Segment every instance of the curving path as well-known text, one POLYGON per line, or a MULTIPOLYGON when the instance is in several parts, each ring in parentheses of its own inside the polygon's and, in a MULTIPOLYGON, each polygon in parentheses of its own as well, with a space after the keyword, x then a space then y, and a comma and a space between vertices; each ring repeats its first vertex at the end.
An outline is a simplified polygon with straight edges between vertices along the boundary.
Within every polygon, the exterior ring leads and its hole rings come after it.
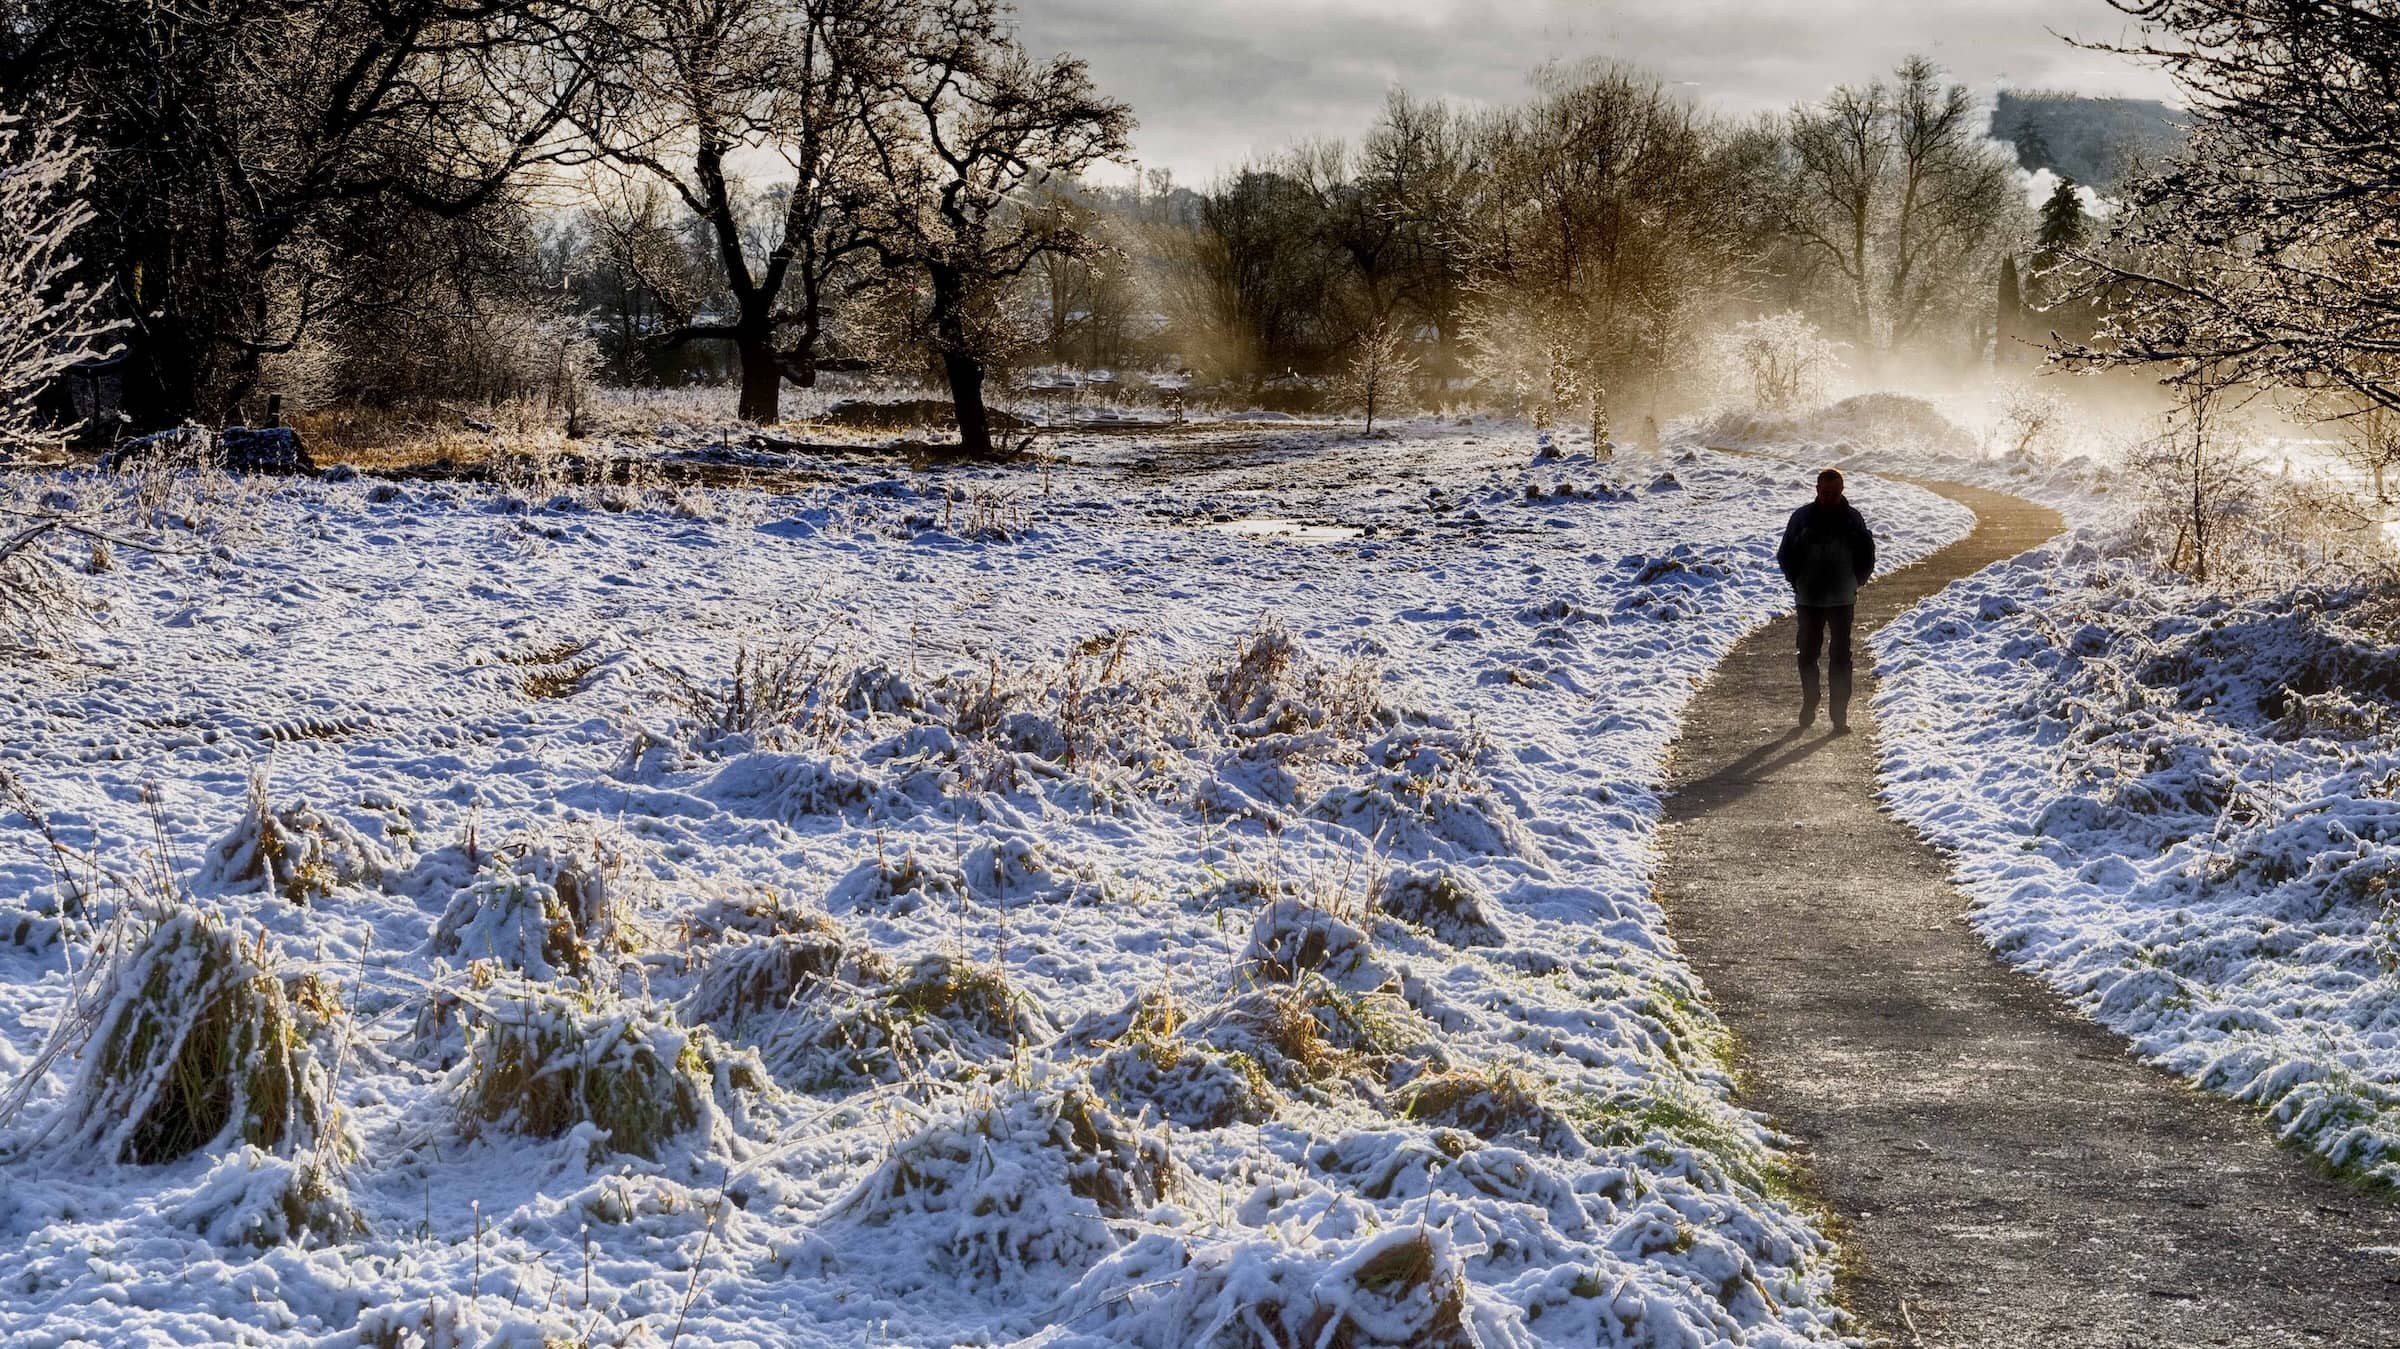
POLYGON ((1868 1340, 1945 1349, 2177 1349, 2181 1346, 2400 1345, 2400 1205, 2325 1180, 2301 1154, 2275 1146, 2254 1115, 2136 1062, 2120 1039, 2075 1015, 2048 988, 1998 962, 1972 933, 1942 857, 1878 807, 1864 635, 1941 586, 2041 543, 2061 527, 2054 513, 1990 491, 1926 483, 1978 512, 1979 527, 1964 541, 1861 592, 1859 734, 1841 740, 1789 730, 1798 695, 1789 618, 1737 646, 1690 708, 1676 758, 1658 889, 1679 939, 1736 1036, 1744 1101, 1795 1138, 1816 1194, 1835 1216, 1848 1258, 1843 1291, 1868 1340))

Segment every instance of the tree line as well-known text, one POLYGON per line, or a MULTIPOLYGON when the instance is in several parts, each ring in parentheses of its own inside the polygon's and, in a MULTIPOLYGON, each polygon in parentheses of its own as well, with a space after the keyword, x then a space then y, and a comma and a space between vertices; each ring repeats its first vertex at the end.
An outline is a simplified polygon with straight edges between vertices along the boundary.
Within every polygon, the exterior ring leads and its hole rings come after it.
POLYGON ((0 79, 17 113, 89 150, 82 282, 122 321, 121 377, 129 413, 142 424, 232 415, 276 374, 368 399, 397 379, 473 380, 479 354, 562 345, 582 319, 555 306, 560 259, 541 247, 561 192, 659 192, 699 225, 715 271, 696 289, 646 275, 658 252, 636 242, 619 257, 659 311, 644 344, 726 343, 738 356, 742 416, 770 420, 784 377, 808 378, 830 300, 874 289, 874 305, 935 353, 955 393, 963 433, 986 442, 981 395, 987 334, 1014 283, 1041 258, 1097 246, 1033 189, 1124 153, 1131 112, 1096 89, 1080 61, 1028 55, 997 0, 306 0, 24 0, 0 24, 0 79))
POLYGON ((1278 382, 1328 383, 1368 355, 1381 400, 1401 370, 1426 393, 1482 398, 1609 437, 1681 409, 1695 358, 1727 326, 1797 313, 1868 371, 1901 362, 1964 370, 2040 327, 2040 291, 1996 292, 2033 232, 2009 156, 1988 140, 1967 92, 1922 57, 1779 115, 1738 122, 1711 115, 1650 74, 1612 61, 1546 66, 1516 105, 1470 112, 1396 90, 1356 141, 1309 140, 1194 188, 1126 166, 1133 118, 1074 58, 1027 53, 999 0, 42 0, 21 0, 0 31, 0 82, 15 113, 82 146, 88 172, 74 278, 120 326, 115 372, 137 425, 234 416, 273 388, 316 403, 510 397, 569 376, 591 347, 608 377, 635 384, 723 374, 743 419, 774 421, 784 388, 829 368, 898 368, 945 382, 969 446, 989 447, 983 394, 994 373, 1022 364, 1173 366, 1253 399, 1278 382))

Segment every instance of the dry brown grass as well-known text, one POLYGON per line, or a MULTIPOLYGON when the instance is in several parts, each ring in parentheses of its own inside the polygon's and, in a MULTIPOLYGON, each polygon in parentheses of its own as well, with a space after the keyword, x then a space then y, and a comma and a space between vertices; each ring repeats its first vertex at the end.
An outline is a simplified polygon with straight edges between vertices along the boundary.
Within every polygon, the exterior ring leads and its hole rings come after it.
POLYGON ((557 1138, 586 1121, 606 1131, 615 1150, 655 1159, 668 1142, 701 1122, 717 1067, 706 1034, 684 1029, 662 1009, 608 996, 519 981, 495 986, 477 999, 478 1017, 460 1084, 460 1107, 471 1124, 488 1124, 530 1137, 557 1138))

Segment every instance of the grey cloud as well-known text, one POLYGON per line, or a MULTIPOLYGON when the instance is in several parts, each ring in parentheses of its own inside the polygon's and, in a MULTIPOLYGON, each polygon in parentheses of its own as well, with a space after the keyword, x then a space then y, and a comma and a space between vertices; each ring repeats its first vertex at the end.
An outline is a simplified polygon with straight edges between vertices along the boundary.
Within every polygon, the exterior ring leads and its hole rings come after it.
POLYGON ((1204 180, 1252 155, 1309 136, 1355 136, 1369 123, 1390 85, 1470 103, 1502 102, 1521 94, 1529 71, 1548 60, 1623 59, 1685 86, 1705 104, 1739 116, 1784 107, 1840 83, 1871 79, 1911 52, 1924 51, 1973 86, 2065 87, 2086 93, 2167 96, 2164 77, 2114 57, 2078 50, 2052 32, 2106 39, 2124 33, 2125 19, 2102 0, 1922 0, 1918 3, 1762 0, 1524 0, 1485 6, 1438 0, 1279 0, 1022 0, 1020 17, 1026 41, 1038 52, 1070 51, 1088 60, 1101 87, 1132 103, 1142 122, 1135 151, 1146 164, 1169 167, 1184 181, 1204 180))

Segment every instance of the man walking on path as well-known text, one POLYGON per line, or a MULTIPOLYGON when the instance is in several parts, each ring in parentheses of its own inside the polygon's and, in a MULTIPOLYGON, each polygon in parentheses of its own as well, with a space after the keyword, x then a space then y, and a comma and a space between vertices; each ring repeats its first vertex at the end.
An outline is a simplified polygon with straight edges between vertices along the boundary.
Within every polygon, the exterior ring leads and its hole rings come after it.
POLYGON ((1847 712, 1852 690, 1852 628, 1858 587, 1873 573, 1876 543, 1861 514, 1845 499, 1843 475, 1830 467, 1818 475, 1815 500, 1793 512, 1776 555, 1777 564, 1794 590, 1798 624, 1798 661, 1803 695, 1798 725, 1803 729, 1813 725, 1820 699, 1818 659, 1830 636, 1830 716, 1835 735, 1848 733, 1847 712))

